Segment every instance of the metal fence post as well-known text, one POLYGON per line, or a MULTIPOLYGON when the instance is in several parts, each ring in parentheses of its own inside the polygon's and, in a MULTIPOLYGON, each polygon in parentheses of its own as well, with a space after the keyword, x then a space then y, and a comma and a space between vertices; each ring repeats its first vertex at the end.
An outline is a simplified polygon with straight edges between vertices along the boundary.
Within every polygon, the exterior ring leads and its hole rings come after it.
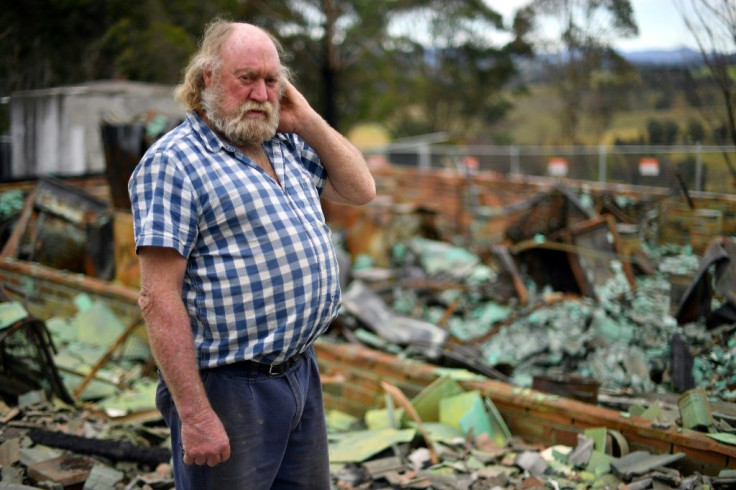
POLYGON ((606 170, 606 162, 607 152, 605 144, 599 144, 599 158, 598 179, 600 183, 605 183, 607 179, 606 170))
POLYGON ((695 147, 696 155, 695 181, 695 187, 697 191, 703 191, 702 168, 702 146, 700 142, 698 142, 695 147))
POLYGON ((429 144, 423 143, 425 144, 420 144, 417 148, 419 168, 423 170, 429 170, 431 167, 431 152, 429 144))
POLYGON ((518 146, 514 145, 509 147, 510 159, 510 171, 511 175, 521 175, 520 162, 520 151, 518 146))

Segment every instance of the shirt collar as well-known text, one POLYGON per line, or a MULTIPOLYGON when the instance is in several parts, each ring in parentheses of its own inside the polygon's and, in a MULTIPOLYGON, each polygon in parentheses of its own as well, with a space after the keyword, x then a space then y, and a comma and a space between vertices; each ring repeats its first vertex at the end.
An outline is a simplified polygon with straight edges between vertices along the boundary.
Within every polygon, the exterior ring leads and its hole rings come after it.
POLYGON ((187 112, 187 118, 194 131, 202 140, 209 151, 213 153, 216 153, 231 146, 225 144, 210 127, 206 125, 199 115, 194 112, 187 112))

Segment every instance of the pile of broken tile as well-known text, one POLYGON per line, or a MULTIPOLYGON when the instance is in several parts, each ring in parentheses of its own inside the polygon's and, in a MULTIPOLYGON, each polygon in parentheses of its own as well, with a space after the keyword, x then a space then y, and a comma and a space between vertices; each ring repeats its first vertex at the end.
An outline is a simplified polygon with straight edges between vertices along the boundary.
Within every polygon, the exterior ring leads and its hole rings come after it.
MULTIPOLYGON (((535 380, 557 375, 563 380, 583 379, 594 383, 599 402, 649 418, 654 426, 695 428, 699 424, 680 402, 697 393, 703 413, 710 413, 709 402, 728 408, 699 428, 722 443, 736 445, 736 414, 733 403, 736 399, 736 280, 736 248, 732 240, 723 236, 701 258, 687 246, 642 244, 642 254, 647 258, 648 273, 635 276, 635 288, 618 261, 609 259, 610 279, 596 285, 592 295, 566 294, 528 282, 529 301, 522 305, 507 292, 513 280, 494 260, 485 260, 463 248, 417 236, 396 245, 389 268, 373 267, 370 257, 358 257, 354 265, 336 335, 407 358, 420 358, 438 364, 451 364, 525 388, 536 387, 535 380), (687 278, 686 290, 675 291, 674 279, 687 278), (688 318, 683 308, 694 305, 699 315, 688 318)), ((736 475, 731 469, 716 477, 681 475, 668 465, 676 462, 681 454, 658 456, 638 451, 615 459, 604 451, 602 441, 582 434, 578 447, 529 448, 512 437, 489 446, 484 436, 461 430, 455 437, 416 447, 416 434, 399 443, 388 437, 378 461, 351 459, 337 473, 344 488, 736 488, 736 475), (427 447, 435 447, 442 456, 437 463, 427 457, 427 447)), ((354 421, 360 426, 372 430, 367 421, 354 421)))
MULTIPOLYGON (((530 300, 524 305, 496 293, 509 282, 508 277, 466 250, 447 243, 417 238, 402 244, 394 269, 356 268, 345 292, 340 325, 351 340, 407 357, 417 357, 437 363, 448 362, 462 363, 466 368, 524 387, 531 387, 536 376, 555 374, 576 376, 594 380, 602 391, 633 396, 644 393, 680 393, 698 386, 706 386, 711 399, 736 402, 736 322, 708 325, 706 316, 682 324, 673 316, 672 279, 674 274, 690 277, 694 291, 699 282, 711 281, 710 275, 697 275, 702 260, 685 247, 661 247, 648 251, 657 261, 656 273, 636 277, 636 287, 632 288, 616 262, 611 262, 612 278, 596 288, 596 298, 559 292, 529 284, 530 300)), ((735 311, 734 284, 733 272, 725 294, 717 291, 700 302, 735 311)), ((736 270, 735 255, 729 266, 736 270)))
POLYGON ((560 445, 549 447, 528 444, 512 435, 490 399, 482 397, 478 391, 465 391, 448 375, 437 380, 410 401, 402 397, 394 387, 383 387, 390 390, 386 408, 368 410, 362 420, 336 411, 327 414, 332 441, 330 457, 337 489, 419 488, 446 489, 521 489, 544 488, 567 489, 613 489, 626 490, 656 488, 698 489, 702 488, 725 489, 736 485, 736 470, 722 470, 718 476, 684 475, 671 465, 685 457, 684 453, 656 455, 641 450, 613 457, 609 433, 604 427, 589 429, 578 435, 578 443, 574 448, 560 445))
POLYGON ((10 301, 0 303, 0 334, 4 367, 0 372, 9 382, 0 387, 5 402, 0 402, 0 490, 82 488, 89 490, 153 488, 160 489, 173 488, 168 433, 154 405, 155 380, 144 373, 151 356, 147 344, 140 338, 134 336, 114 353, 111 361, 93 370, 126 328, 107 305, 80 293, 75 300, 77 314, 70 318, 57 316, 42 322, 30 316, 21 304, 10 301), (37 384, 36 389, 12 395, 33 382, 37 384))

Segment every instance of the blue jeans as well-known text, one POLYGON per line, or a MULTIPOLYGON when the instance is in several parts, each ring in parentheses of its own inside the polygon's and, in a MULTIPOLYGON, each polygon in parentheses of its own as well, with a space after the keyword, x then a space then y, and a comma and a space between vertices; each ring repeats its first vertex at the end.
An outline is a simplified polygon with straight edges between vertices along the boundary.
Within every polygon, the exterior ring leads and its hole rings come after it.
POLYGON ((201 376, 212 407, 221 419, 230 440, 231 455, 228 461, 212 467, 184 464, 181 456, 180 422, 173 400, 163 380, 158 381, 156 404, 170 430, 176 490, 250 490, 283 489, 326 490, 330 488, 328 446, 321 385, 314 350, 310 347, 304 356, 282 374, 272 375, 243 363, 239 363, 201 371, 201 376))

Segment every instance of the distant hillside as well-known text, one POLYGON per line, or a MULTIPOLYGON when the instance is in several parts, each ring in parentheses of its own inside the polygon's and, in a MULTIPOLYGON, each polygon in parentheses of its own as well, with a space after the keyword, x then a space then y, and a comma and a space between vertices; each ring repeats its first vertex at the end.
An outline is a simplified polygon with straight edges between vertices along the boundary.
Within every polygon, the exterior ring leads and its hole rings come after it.
MULTIPOLYGON (((647 67, 700 67, 703 63, 701 54, 696 50, 689 48, 682 47, 673 49, 652 49, 632 51, 623 51, 619 53, 632 64, 636 66, 647 67)), ((559 60, 559 55, 549 55, 543 54, 531 59, 516 59, 519 76, 518 81, 529 84, 549 81, 550 74, 549 63, 553 64, 559 60)))
POLYGON ((689 48, 683 47, 669 50, 660 49, 631 51, 625 51, 621 53, 630 63, 640 65, 644 64, 651 65, 690 65, 702 63, 702 58, 699 51, 689 48))

